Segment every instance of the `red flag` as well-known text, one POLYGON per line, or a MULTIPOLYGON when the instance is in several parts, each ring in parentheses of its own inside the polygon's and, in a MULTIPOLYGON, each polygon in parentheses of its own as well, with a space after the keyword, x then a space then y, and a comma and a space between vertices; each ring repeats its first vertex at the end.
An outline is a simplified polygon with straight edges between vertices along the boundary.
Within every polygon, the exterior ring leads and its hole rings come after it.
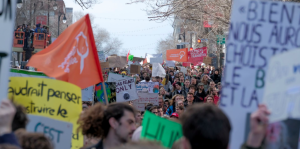
POLYGON ((29 61, 28 65, 36 68, 44 72, 47 76, 56 78, 56 79, 72 83, 82 88, 83 89, 103 81, 102 73, 95 43, 90 21, 89 15, 87 14, 82 18, 78 21, 67 28, 50 46, 43 50, 33 55, 29 61))
POLYGON ((129 59, 128 60, 130 53, 130 49, 127 55, 127 63, 129 59))
POLYGON ((143 64, 147 64, 147 58, 145 58, 143 62, 143 64))

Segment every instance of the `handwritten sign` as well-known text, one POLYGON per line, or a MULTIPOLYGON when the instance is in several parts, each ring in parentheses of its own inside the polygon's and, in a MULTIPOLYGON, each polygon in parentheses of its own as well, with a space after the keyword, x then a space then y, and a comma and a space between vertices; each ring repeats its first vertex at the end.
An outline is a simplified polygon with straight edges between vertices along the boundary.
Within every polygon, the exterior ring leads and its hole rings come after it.
POLYGON ((273 57, 270 59, 267 73, 265 89, 263 99, 263 103, 265 103, 271 112, 269 119, 270 123, 285 120, 290 117, 291 118, 295 118, 299 119, 300 117, 300 61, 299 57, 300 53, 300 50, 293 50, 273 57))
POLYGON ((159 83, 157 82, 141 82, 138 84, 147 84, 148 86, 148 93, 159 93, 159 83))
POLYGON ((94 87, 92 86, 89 87, 84 89, 82 89, 82 101, 93 101, 93 95, 94 91, 93 93, 94 87))
POLYGON ((145 103, 139 103, 138 100, 135 100, 132 102, 134 107, 139 111, 145 111, 145 103))
MULTIPOLYGON (((12 49, 13 41, 14 36, 18 36, 16 35, 18 34, 14 35, 16 9, 17 0, 4 0, 1 3, 0 23, 0 28, 4 29, 1 33, 0 38, 0 46, 1 44, 0 53, 0 83, 1 81, 0 89, 0 102, 2 101, 1 100, 7 98, 7 93, 9 74, 10 65, 12 49)), ((15 40, 15 44, 22 42, 22 38, 19 42, 19 40, 15 40)))
POLYGON ((33 114, 28 114, 29 122, 26 127, 26 130, 29 132, 39 132, 45 134, 52 142, 57 149, 65 149, 70 148, 72 137, 72 131, 73 127, 72 123, 56 120, 41 116, 31 115, 33 114))
POLYGON ((77 134, 77 128, 78 126, 77 121, 82 110, 82 102, 81 89, 77 86, 70 83, 57 80, 43 78, 21 77, 10 77, 10 81, 8 91, 8 95, 9 99, 14 99, 14 103, 15 102, 22 105, 26 108, 27 113, 50 118, 67 122, 71 122, 73 125, 73 134, 72 147, 78 148, 82 146, 83 138, 82 134, 77 134))
POLYGON ((159 105, 159 100, 158 102, 159 98, 158 100, 158 94, 156 93, 138 93, 138 97, 139 97, 137 101, 139 103, 152 103, 154 105, 159 105))
POLYGON ((108 77, 108 81, 106 82, 115 82, 128 79, 132 79, 134 77, 129 77, 127 76, 114 73, 109 73, 108 77))
POLYGON ((136 84, 137 93, 148 93, 148 84, 136 84))
POLYGON ((144 116, 142 126, 143 128, 141 134, 141 138, 150 139, 148 140, 153 140, 161 142, 164 147, 170 148, 172 147, 174 142, 180 139, 183 135, 182 128, 181 124, 168 120, 164 118, 159 117, 152 113, 148 111, 146 111, 144 116))
MULTIPOLYGON (((300 13, 296 13, 295 9, 299 7, 300 3, 289 3, 274 1, 244 0, 239 1, 233 1, 233 5, 231 13, 230 29, 226 43, 226 65, 222 81, 223 88, 220 102, 220 106, 226 113, 229 116, 233 129, 230 140, 230 148, 233 149, 239 148, 243 142, 244 130, 246 115, 247 113, 255 111, 260 103, 262 102, 263 94, 266 83, 266 72, 270 58, 274 55, 276 55, 295 49, 300 46, 299 35, 295 32, 298 30, 299 26, 300 13)), ((283 69, 278 74, 286 73, 283 69)), ((283 59, 282 61, 289 60, 287 59, 283 59)))
POLYGON ((134 79, 133 78, 129 78, 131 79, 128 79, 116 82, 116 96, 117 102, 124 102, 138 99, 135 83, 134 79))
POLYGON ((166 72, 165 69, 161 66, 162 65, 158 63, 154 63, 152 67, 153 71, 152 69, 152 76, 154 77, 158 76, 161 77, 165 77, 166 76, 166 72))

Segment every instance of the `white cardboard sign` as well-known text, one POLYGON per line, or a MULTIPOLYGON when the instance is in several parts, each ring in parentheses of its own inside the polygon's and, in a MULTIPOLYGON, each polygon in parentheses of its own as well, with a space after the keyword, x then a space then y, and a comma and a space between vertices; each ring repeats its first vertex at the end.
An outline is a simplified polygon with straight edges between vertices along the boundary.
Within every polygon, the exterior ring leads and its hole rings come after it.
POLYGON ((147 84, 148 86, 148 93, 159 93, 159 83, 157 82, 141 82, 138 84, 147 84))
POLYGON ((153 63, 152 70, 152 76, 155 77, 157 76, 162 77, 164 78, 166 75, 166 71, 165 70, 160 63, 153 63))
POLYGON ((29 122, 26 127, 26 130, 30 132, 39 132, 45 134, 53 143, 57 149, 63 149, 70 148, 71 144, 72 134, 72 130, 73 126, 72 123, 65 122, 41 116, 39 116, 28 114, 29 122))
POLYGON ((132 79, 132 77, 124 76, 119 74, 113 73, 109 73, 108 77, 108 81, 106 82, 115 82, 128 79, 132 79))
POLYGON ((93 95, 94 91, 93 93, 94 87, 95 86, 90 86, 90 87, 83 89, 82 90, 82 101, 93 101, 93 95))
MULTIPOLYGON (((298 30, 300 14, 298 11, 293 11, 300 6, 300 3, 289 3, 274 1, 246 0, 235 0, 233 2, 231 14, 230 28, 226 43, 226 65, 222 81, 222 93, 220 102, 220 106, 228 116, 232 125, 232 131, 229 145, 230 149, 235 149, 240 147, 244 142, 246 119, 246 115, 256 110, 258 106, 262 101, 266 77, 266 72, 270 58, 274 55, 277 55, 300 46, 300 41, 299 34, 295 32, 298 30)), ((285 73, 283 70, 279 73, 285 73)))
POLYGON ((0 85, 0 103, 2 99, 7 98, 7 92, 9 76, 10 64, 12 47, 13 43, 14 29, 15 23, 16 8, 17 0, 3 0, 0 4, 0 28, 2 28, 3 29, 0 36, 0 85))
POLYGON ((291 51, 278 55, 274 56, 269 63, 269 67, 267 73, 266 82, 263 101, 271 112, 269 119, 270 123, 285 120, 290 117, 291 118, 295 118, 300 119, 300 61, 299 57, 300 53, 300 50, 299 49, 291 51))
POLYGON ((139 100, 138 98, 137 102, 140 103, 152 103, 154 105, 158 105, 159 103, 158 98, 158 94, 156 93, 138 93, 139 100))
POLYGON ((137 93, 148 93, 148 84, 136 84, 137 93))
POLYGON ((154 58, 150 58, 150 63, 152 64, 157 63, 161 63, 159 64, 163 63, 163 61, 162 57, 158 57, 154 58))
POLYGON ((136 89, 135 82, 133 78, 129 78, 131 79, 128 79, 116 82, 116 102, 124 102, 138 99, 137 91, 136 89))

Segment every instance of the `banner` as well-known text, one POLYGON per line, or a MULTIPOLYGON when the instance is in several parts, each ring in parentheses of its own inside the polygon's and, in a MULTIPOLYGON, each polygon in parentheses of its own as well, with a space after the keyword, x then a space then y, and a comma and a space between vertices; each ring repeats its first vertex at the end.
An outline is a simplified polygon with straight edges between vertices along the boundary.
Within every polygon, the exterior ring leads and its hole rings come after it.
POLYGON ((150 58, 157 58, 162 57, 162 53, 156 54, 152 54, 146 53, 145 59, 146 58, 148 63, 150 63, 151 59, 150 61, 150 58))
POLYGON ((154 105, 159 105, 159 100, 158 102, 159 98, 158 100, 158 94, 156 93, 138 93, 138 97, 139 97, 137 101, 136 99, 137 103, 152 103, 154 105))
POLYGON ((204 57, 208 56, 207 55, 207 47, 201 47, 203 48, 199 48, 189 51, 188 54, 188 61, 194 64, 194 65, 201 64, 203 61, 204 57))
MULTIPOLYGON (((0 46, 1 44, 0 53, 0 83, 1 81, 0 90, 0 101, 7 98, 7 92, 9 75, 9 71, 11 63, 11 59, 12 47, 13 44, 17 44, 22 46, 24 40, 19 37, 19 40, 14 40, 14 42, 13 43, 14 36, 16 36, 19 34, 14 34, 14 30, 16 17, 16 11, 17 0, 4 0, 1 2, 0 17, 0 26, 3 30, 1 31, 0 40, 0 46)), ((24 49, 20 48, 21 52, 22 51, 24 49)))
POLYGON ((14 103, 15 102, 22 105, 26 108, 27 113, 50 118, 67 122, 71 122, 73 125, 73 132, 72 147, 79 148, 83 146, 83 136, 79 133, 78 135, 77 130, 78 126, 77 121, 82 110, 82 102, 81 89, 77 86, 73 84, 66 82, 57 80, 42 78, 20 77, 10 77, 9 81, 8 96, 9 99, 14 99, 14 103))
POLYGON ((174 142, 180 139, 183 135, 182 128, 181 124, 178 123, 173 121, 162 118, 148 111, 146 111, 143 119, 141 137, 146 139, 153 140, 161 142, 163 146, 168 148, 172 148, 174 142))
POLYGON ((188 60, 188 49, 186 48, 182 49, 177 49, 167 50, 166 53, 167 60, 170 60, 168 61, 173 60, 179 62, 187 62, 188 60))
MULTIPOLYGON (((254 112, 262 101, 267 78, 266 71, 268 68, 270 58, 274 55, 279 55, 290 50, 294 50, 300 46, 299 34, 295 32, 299 29, 299 23, 300 13, 295 13, 294 9, 300 7, 299 3, 272 1, 248 0, 236 0, 238 1, 233 1, 231 14, 230 29, 226 43, 226 66, 224 70, 224 74, 222 80, 222 92, 219 106, 221 107, 229 118, 233 129, 230 137, 230 149, 235 149, 240 148, 241 144, 244 143, 243 137, 245 136, 246 115, 249 113, 254 112)), ((272 75, 283 76, 288 73, 284 67, 278 66, 278 71, 272 75)), ((290 58, 286 59, 282 59, 282 61, 290 60, 290 58)), ((280 85, 278 87, 282 89, 280 85)))
POLYGON ((120 81, 116 82, 116 90, 117 102, 124 102, 138 99, 135 83, 134 79, 132 78, 128 79, 127 79, 120 81))
POLYGON ((157 77, 155 76, 163 77, 163 79, 166 75, 166 73, 165 69, 161 66, 162 65, 158 63, 154 63, 152 67, 152 77, 157 77))
POLYGON ((41 24, 41 28, 43 25, 47 25, 48 20, 47 22, 47 16, 36 16, 36 23, 34 24, 41 24))
POLYGON ((49 118, 42 116, 35 116, 37 115, 27 114, 29 121, 27 125, 26 126, 26 131, 31 132, 37 132, 45 134, 52 142, 56 149, 66 149, 70 148, 72 137, 73 124, 68 122, 61 121, 49 118))
POLYGON ((133 74, 140 74, 141 70, 141 66, 139 65, 130 65, 130 73, 133 74))
MULTIPOLYGON (((106 91, 108 98, 108 102, 111 103, 116 102, 116 83, 114 82, 105 82, 106 91)), ((100 83, 95 86, 95 93, 96 97, 99 102, 106 103, 105 100, 104 92, 104 88, 102 84, 103 83, 100 83)))
POLYGON ((158 57, 154 58, 150 58, 150 64, 158 63, 162 64, 163 62, 163 58, 161 57, 158 57))
POLYGON ((147 84, 148 86, 148 93, 159 93, 159 82, 139 82, 139 84, 147 84))
POLYGON ((298 48, 297 50, 289 51, 279 55, 274 56, 270 59, 266 79, 265 89, 263 99, 263 103, 267 106, 271 113, 269 120, 271 123, 274 122, 285 120, 289 118, 300 119, 300 61, 299 57, 300 51, 298 48))
POLYGON ((191 62, 184 62, 183 61, 182 66, 186 67, 190 67, 191 62))
POLYGON ((171 67, 175 67, 175 61, 166 61, 166 66, 171 67))

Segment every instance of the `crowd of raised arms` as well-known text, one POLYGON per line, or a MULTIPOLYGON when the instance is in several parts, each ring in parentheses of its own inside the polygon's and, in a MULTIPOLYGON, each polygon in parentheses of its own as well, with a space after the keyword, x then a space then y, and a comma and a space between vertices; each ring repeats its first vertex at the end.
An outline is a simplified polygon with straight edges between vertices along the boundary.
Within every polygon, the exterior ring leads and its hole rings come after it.
MULTIPOLYGON (((180 70, 181 67, 170 67, 164 66, 166 73, 166 77, 151 76, 152 67, 150 63, 142 66, 142 71, 138 74, 133 75, 128 73, 126 68, 112 68, 108 71, 103 72, 104 80, 106 81, 109 73, 116 73, 136 77, 136 85, 140 82, 159 82, 160 87, 159 92, 159 105, 154 105, 150 103, 145 106, 145 111, 137 111, 131 102, 116 103, 112 103, 105 105, 99 102, 82 102, 82 111, 77 123, 79 124, 78 131, 84 135, 84 145, 80 148, 85 149, 148 149, 152 148, 159 149, 163 148, 160 143, 141 138, 143 116, 146 110, 158 116, 182 124, 183 137, 174 143, 172 148, 177 149, 227 149, 232 128, 228 118, 218 106, 220 102, 220 93, 222 92, 221 77, 224 68, 216 69, 212 66, 190 66, 185 73, 180 70)), ((0 149, 51 149, 55 148, 49 139, 44 134, 40 133, 26 132, 26 126, 28 120, 25 108, 8 100, 3 100, 0 107, 0 149)), ((263 147, 263 141, 265 137, 268 124, 268 120, 267 116, 270 114, 266 106, 260 105, 257 111, 252 114, 250 120, 250 131, 246 142, 239 148, 244 149, 258 149, 263 147)))

